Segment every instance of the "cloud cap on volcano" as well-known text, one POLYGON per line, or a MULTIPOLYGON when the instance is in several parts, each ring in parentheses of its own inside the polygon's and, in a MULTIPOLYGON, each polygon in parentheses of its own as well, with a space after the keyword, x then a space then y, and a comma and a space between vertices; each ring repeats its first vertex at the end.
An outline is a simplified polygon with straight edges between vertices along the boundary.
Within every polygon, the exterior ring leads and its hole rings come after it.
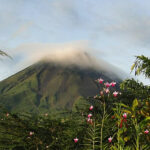
POLYGON ((117 71, 119 75, 120 70, 114 66, 110 64, 106 61, 104 60, 105 58, 102 59, 103 53, 104 52, 96 51, 95 49, 91 48, 87 41, 79 41, 75 42, 66 43, 58 44, 45 44, 41 43, 27 44, 21 45, 15 49, 15 53, 16 53, 20 52, 21 54, 24 53, 25 58, 22 64, 28 66, 42 60, 55 63, 58 63, 66 66, 75 65, 82 68, 92 68, 98 71, 103 71, 109 73, 118 74, 116 73, 117 71))

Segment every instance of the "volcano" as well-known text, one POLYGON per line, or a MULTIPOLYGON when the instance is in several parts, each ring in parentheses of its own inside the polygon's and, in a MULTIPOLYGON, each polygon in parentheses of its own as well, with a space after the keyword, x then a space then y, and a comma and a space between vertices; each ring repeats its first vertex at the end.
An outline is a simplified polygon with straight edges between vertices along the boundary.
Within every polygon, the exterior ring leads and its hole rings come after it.
POLYGON ((52 62, 41 61, 41 62, 32 65, 10 77, 0 82, 0 105, 3 105, 7 109, 12 112, 30 112, 35 113, 52 112, 56 112, 62 110, 72 110, 75 104, 85 99, 89 96, 93 96, 99 92, 99 87, 95 80, 100 77, 107 81, 114 81, 121 82, 120 78, 116 75, 111 76, 108 72, 97 70, 90 67, 83 68, 72 64, 67 66, 52 62))

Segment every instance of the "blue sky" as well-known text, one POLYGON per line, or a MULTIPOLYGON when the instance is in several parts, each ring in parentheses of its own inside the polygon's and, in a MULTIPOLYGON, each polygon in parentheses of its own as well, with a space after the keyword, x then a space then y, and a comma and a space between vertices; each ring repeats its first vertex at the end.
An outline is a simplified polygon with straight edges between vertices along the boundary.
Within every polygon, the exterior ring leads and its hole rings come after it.
MULTIPOLYGON (((91 53, 99 59, 102 59, 110 63, 126 72, 129 76, 131 66, 135 59, 134 56, 143 54, 149 57, 150 55, 150 2, 147 0, 107 0, 0 0, 0 48, 10 54, 13 58, 13 60, 3 59, 0 63, 1 67, 0 72, 0 80, 1 80, 28 66, 33 63, 32 59, 34 55, 42 51, 45 53, 44 49, 47 45, 50 51, 54 51, 58 45, 64 45, 66 47, 72 43, 72 47, 77 45, 89 49, 91 53)), ((145 82, 148 82, 141 77, 139 79, 145 82)))

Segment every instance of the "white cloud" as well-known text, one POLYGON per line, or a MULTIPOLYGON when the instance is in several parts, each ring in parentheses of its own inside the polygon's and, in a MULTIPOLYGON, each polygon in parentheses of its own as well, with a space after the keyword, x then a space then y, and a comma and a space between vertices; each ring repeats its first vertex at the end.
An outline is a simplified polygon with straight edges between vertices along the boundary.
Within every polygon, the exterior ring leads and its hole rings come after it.
POLYGON ((41 43, 25 44, 21 45, 18 47, 14 49, 14 52, 13 57, 14 57, 20 53, 20 54, 24 56, 24 59, 19 61, 19 69, 22 64, 22 67, 27 66, 28 66, 42 60, 46 60, 47 61, 61 64, 66 65, 76 65, 82 68, 92 68, 98 70, 115 74, 120 74, 121 71, 112 65, 102 59, 103 58, 97 57, 101 54, 99 50, 99 55, 96 50, 93 49, 89 46, 88 41, 77 41, 75 42, 66 43, 58 44, 45 44, 41 43))

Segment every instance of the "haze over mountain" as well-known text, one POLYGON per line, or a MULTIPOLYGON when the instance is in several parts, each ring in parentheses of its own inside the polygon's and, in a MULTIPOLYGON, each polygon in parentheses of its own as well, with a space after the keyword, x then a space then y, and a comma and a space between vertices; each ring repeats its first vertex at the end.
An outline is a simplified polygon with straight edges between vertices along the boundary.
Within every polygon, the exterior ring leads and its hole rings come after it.
POLYGON ((66 109, 71 111, 77 103, 83 102, 85 98, 89 96, 93 96, 99 92, 99 88, 95 80, 101 76, 105 81, 110 81, 114 80, 120 83, 121 79, 115 72, 116 68, 101 60, 99 65, 98 60, 86 52, 82 51, 69 51, 65 53, 66 54, 58 52, 52 53, 39 62, 32 65, 31 66, 4 80, 0 84, 0 103, 8 109, 13 112, 32 112, 36 113, 47 112, 55 112, 66 109))
POLYGON ((107 59, 104 57, 97 57, 97 54, 103 56, 103 53, 92 49, 90 47, 87 42, 78 42, 80 41, 76 42, 63 44, 56 44, 58 45, 52 44, 31 44, 23 45, 17 48, 15 53, 19 53, 23 52, 26 57, 22 64, 23 65, 29 66, 30 65, 38 62, 42 60, 52 62, 59 63, 65 65, 65 66, 73 64, 83 68, 87 68, 89 67, 98 70, 105 71, 108 73, 114 73, 124 78, 126 75, 126 74, 116 67, 115 67, 103 59, 107 59))

